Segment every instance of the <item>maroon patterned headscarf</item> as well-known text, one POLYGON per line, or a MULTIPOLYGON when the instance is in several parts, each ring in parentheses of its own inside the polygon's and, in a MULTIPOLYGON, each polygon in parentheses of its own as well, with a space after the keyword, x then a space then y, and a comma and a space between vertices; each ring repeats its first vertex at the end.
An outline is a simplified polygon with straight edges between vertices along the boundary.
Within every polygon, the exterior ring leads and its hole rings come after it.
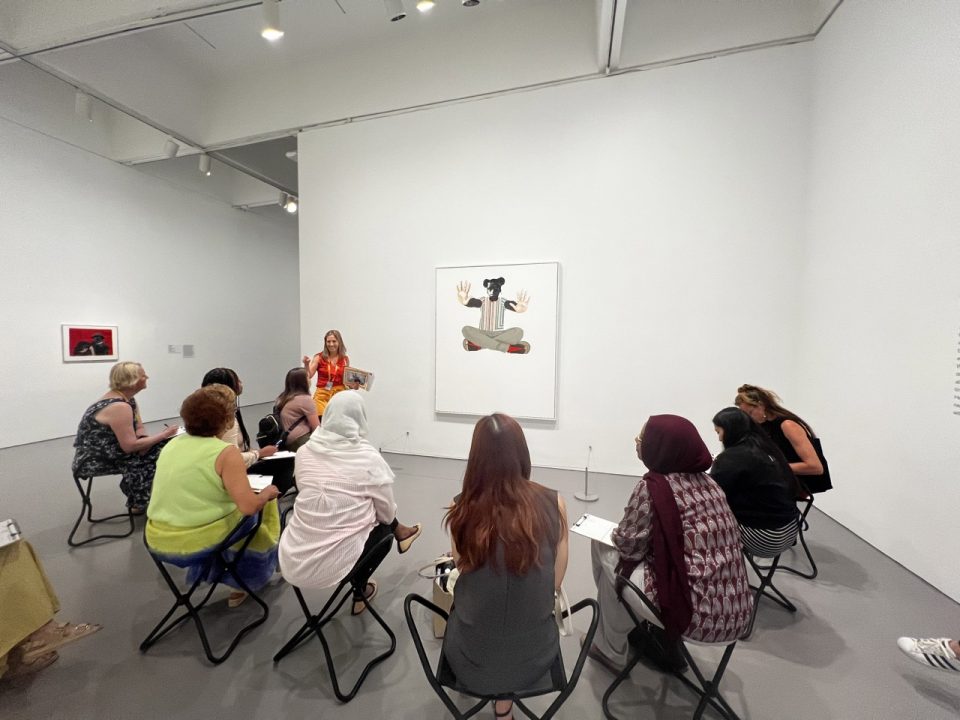
POLYGON ((640 450, 641 458, 650 471, 643 476, 648 486, 652 507, 651 558, 660 611, 668 638, 678 638, 688 628, 693 612, 691 596, 684 554, 684 537, 682 521, 673 493, 666 475, 673 473, 693 473, 704 472, 710 467, 712 459, 702 439, 693 424, 683 417, 672 415, 650 416, 643 432, 640 450))

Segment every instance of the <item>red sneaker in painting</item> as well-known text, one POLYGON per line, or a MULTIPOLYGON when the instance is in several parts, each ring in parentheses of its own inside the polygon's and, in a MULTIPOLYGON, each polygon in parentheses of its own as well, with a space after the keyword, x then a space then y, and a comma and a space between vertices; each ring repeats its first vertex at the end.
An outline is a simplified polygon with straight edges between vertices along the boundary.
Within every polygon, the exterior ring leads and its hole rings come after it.
POLYGON ((465 339, 464 338, 463 343, 464 349, 468 351, 477 351, 481 349, 480 346, 473 343, 465 339))
POLYGON ((507 352, 513 354, 525 354, 529 353, 530 349, 530 344, 526 342, 522 342, 515 345, 510 345, 507 352))

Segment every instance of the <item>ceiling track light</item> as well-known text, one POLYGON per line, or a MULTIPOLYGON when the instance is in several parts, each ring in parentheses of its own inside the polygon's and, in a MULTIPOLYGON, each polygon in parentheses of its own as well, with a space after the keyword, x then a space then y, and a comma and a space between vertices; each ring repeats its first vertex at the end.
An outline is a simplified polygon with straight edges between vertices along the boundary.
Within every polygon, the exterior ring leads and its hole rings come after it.
POLYGON ((280 206, 287 212, 291 214, 297 213, 298 209, 298 202, 297 198, 285 192, 280 192, 280 206))
POLYGON ((180 148, 179 144, 172 139, 168 138, 164 145, 163 153, 166 158, 170 159, 175 157, 178 153, 180 148))
POLYGON ((210 176, 212 172, 211 167, 211 159, 209 155, 204 153, 199 155, 199 164, 198 168, 200 173, 206 176, 210 176))
POLYGON ((92 112, 92 97, 78 89, 75 95, 75 115, 91 123, 93 119, 92 112))
POLYGON ((424 13, 428 12, 435 7, 435 0, 417 0, 416 8, 419 12, 424 13))
POLYGON ((261 31, 261 36, 272 43, 284 37, 284 32, 280 27, 280 21, 278 0, 263 0, 262 5, 263 21, 261 31))
POLYGON ((384 0, 384 4, 386 8, 391 21, 392 23, 403 19, 407 17, 402 0, 384 0))

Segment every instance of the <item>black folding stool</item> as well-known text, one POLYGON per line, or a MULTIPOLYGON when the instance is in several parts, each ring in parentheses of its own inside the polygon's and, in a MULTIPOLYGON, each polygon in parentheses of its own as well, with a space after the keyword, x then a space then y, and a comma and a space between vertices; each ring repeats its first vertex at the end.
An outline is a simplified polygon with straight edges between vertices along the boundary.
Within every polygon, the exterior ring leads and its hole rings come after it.
POLYGON ((91 495, 93 477, 107 477, 111 475, 89 476, 79 476, 75 473, 73 478, 82 499, 81 511, 68 537, 68 545, 72 547, 79 547, 96 540, 128 537, 134 532, 134 517, 129 507, 125 513, 120 513, 100 518, 93 518, 92 513, 92 502, 91 495), (104 534, 94 535, 82 541, 75 541, 75 535, 85 515, 88 522, 92 525, 122 518, 126 518, 128 522, 128 530, 120 534, 104 534))
MULTIPOLYGON (((810 572, 804 572, 792 567, 781 565, 778 569, 782 571, 788 572, 807 579, 815 579, 818 574, 818 568, 810 550, 805 540, 804 531, 810 528, 807 518, 814 503, 814 495, 803 484, 801 479, 800 484, 806 495, 797 500, 805 505, 799 517, 799 527, 798 538, 811 568, 810 572)), ((769 568, 764 566, 757 566, 765 570, 769 568)))
MULTIPOLYGON (((690 654, 685 641, 680 642, 680 649, 686 662, 696 678, 696 683, 682 672, 671 673, 699 696, 700 700, 693 714, 693 720, 699 720, 710 705, 726 720, 741 720, 719 693, 718 688, 736 644, 737 639, 727 643, 722 657, 712 677, 707 679, 690 654)), ((614 691, 624 682, 641 659, 641 654, 635 652, 623 670, 619 673, 603 695, 602 702, 604 717, 610 720, 618 720, 609 708, 609 700, 614 691)), ((658 610, 644 593, 629 579, 619 576, 616 583, 624 585, 622 592, 633 591, 659 621, 663 622, 658 610)), ((639 629, 644 621, 639 618, 629 603, 622 601, 624 607, 639 629)), ((696 643, 704 645, 720 645, 725 643, 696 643)))
POLYGON ((792 613, 797 611, 797 607, 773 584, 773 576, 778 569, 786 569, 779 567, 781 553, 771 557, 759 549, 751 547, 745 543, 742 548, 743 553, 745 558, 756 574, 760 582, 759 586, 750 586, 755 593, 754 598, 754 605, 749 625, 747 629, 740 638, 744 640, 748 639, 752 633, 758 611, 761 598, 765 596, 777 603, 792 613), (772 559, 770 565, 762 566, 756 561, 757 557, 772 559))
MULTIPOLYGON (((335 695, 341 702, 346 703, 353 699, 373 667, 382 662, 395 652, 396 644, 396 636, 371 603, 364 598, 363 602, 369 613, 386 633, 390 640, 390 647, 367 663, 350 691, 345 694, 341 689, 328 642, 323 633, 323 627, 332 620, 347 601, 353 597, 356 576, 373 555, 395 541, 392 534, 387 534, 368 551, 355 565, 349 574, 341 580, 319 613, 312 614, 298 586, 293 588, 306 620, 304 624, 282 648, 273 656, 273 662, 277 663, 309 638, 314 633, 319 640, 322 647, 335 695)), ((364 588, 358 589, 362 597, 364 588)))
POLYGON ((514 702, 514 709, 519 708, 527 717, 536 720, 548 720, 554 716, 575 688, 596 632, 599 618, 599 609, 596 601, 592 599, 581 600, 564 613, 565 618, 585 608, 592 608, 592 619, 572 673, 568 679, 565 674, 562 653, 558 653, 548 673, 532 687, 518 692, 495 695, 486 695, 474 692, 461 685, 441 652, 436 674, 433 673, 411 611, 412 603, 418 603, 447 621, 448 613, 414 592, 406 596, 404 604, 404 614, 422 666, 430 685, 456 720, 465 720, 475 715, 489 703, 497 700, 514 702), (554 692, 560 692, 542 716, 537 716, 521 700, 554 692), (454 704, 444 687, 480 700, 464 712, 454 704))
MULTIPOLYGON (((246 533, 241 531, 248 518, 243 518, 211 553, 206 568, 185 592, 181 591, 166 568, 164 561, 152 552, 147 545, 147 550, 176 599, 174 604, 138 648, 144 653, 157 641, 190 617, 193 621, 199 634, 206 658, 215 665, 224 662, 232 653, 244 636, 267 620, 269 610, 267 604, 249 588, 236 571, 237 566, 260 527, 262 520, 262 510, 258 515, 255 525, 246 533), (222 654, 214 655, 199 613, 204 608, 226 573, 230 573, 242 590, 248 593, 251 599, 260 606, 261 612, 254 620, 242 627, 222 654), (222 570, 198 603, 194 603, 192 598, 215 564, 220 562, 222 570), (230 557, 228 553, 230 547, 243 540, 241 547, 230 557), (181 607, 185 608, 184 612, 174 620, 169 619, 181 607)), ((144 532, 144 543, 146 547, 146 532, 144 532)))

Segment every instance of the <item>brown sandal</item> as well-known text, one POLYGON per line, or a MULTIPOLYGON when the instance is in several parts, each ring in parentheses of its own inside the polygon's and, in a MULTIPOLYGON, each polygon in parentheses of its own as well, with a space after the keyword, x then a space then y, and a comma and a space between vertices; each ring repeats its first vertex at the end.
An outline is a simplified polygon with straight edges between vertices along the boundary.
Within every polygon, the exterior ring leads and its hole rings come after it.
POLYGON ((413 543, 420 535, 422 531, 422 523, 418 523, 412 527, 414 532, 402 539, 396 539, 399 554, 404 554, 409 550, 413 543))
POLYGON ((35 633, 36 638, 21 643, 22 653, 22 659, 24 663, 31 663, 61 647, 95 633, 102 629, 103 625, 84 623, 79 624, 63 623, 57 624, 52 621, 35 633))
POLYGON ((43 654, 29 662, 22 659, 12 662, 9 670, 0 679, 5 682, 8 681, 16 681, 20 679, 34 674, 48 667, 56 661, 59 656, 57 652, 53 651, 43 654))
POLYGON ((378 586, 376 582, 371 580, 366 585, 363 599, 354 598, 351 615, 356 616, 361 614, 367 609, 367 603, 373 599, 376 595, 378 590, 378 586))

